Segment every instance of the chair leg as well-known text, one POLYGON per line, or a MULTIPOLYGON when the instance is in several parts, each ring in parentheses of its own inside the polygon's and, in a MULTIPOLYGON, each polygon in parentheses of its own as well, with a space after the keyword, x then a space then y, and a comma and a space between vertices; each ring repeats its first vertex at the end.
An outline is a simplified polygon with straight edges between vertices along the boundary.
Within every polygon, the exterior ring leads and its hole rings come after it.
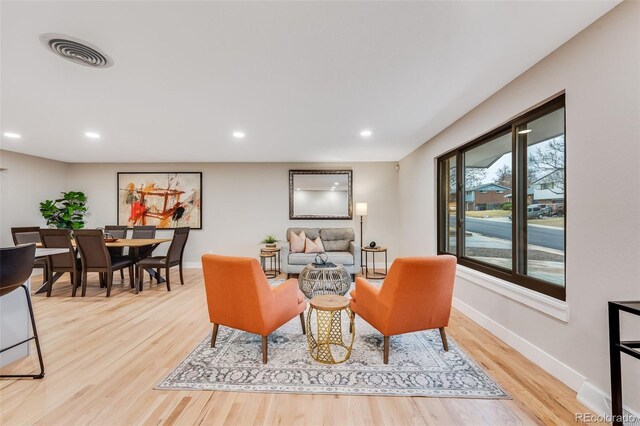
POLYGON ((81 296, 84 297, 85 297, 86 293, 87 281, 88 274, 86 270, 83 271, 82 282, 82 289, 81 296))
POLYGON ((113 274, 112 272, 110 273, 105 273, 107 291, 106 293, 106 297, 110 297, 112 285, 113 278, 113 274))
MULTIPOLYGON (((28 339, 21 343, 28 343, 31 339, 35 340, 38 357, 40 368, 40 373, 33 375, 0 375, 0 377, 4 378, 8 378, 29 377, 36 379, 41 379, 45 376, 43 358, 39 340, 39 336, 37 331, 33 309, 30 296, 29 291, 26 285, 20 286, 24 289, 28 307, 34 337, 28 339)), ((1 352, 11 348, 11 347, 1 350, 1 352)))
POLYGON ((47 290, 46 297, 51 297, 52 292, 53 282, 52 277, 53 279, 53 273, 51 273, 51 277, 48 276, 49 274, 47 271, 47 277, 49 284, 47 290))
POLYGON ((440 328, 439 329, 441 338, 444 350, 446 351, 450 350, 448 348, 447 336, 446 338, 445 328, 443 327, 442 327, 440 328))
POLYGON ((267 363, 268 355, 268 336, 262 336, 262 360, 263 364, 266 364, 267 363))
POLYGON ((137 266, 137 278, 136 289, 136 293, 144 291, 143 290, 143 274, 144 270, 141 266, 137 266))
POLYGON ((120 271, 120 275, 121 281, 124 281, 124 269, 121 269, 120 271))
POLYGON ((80 273, 76 272, 71 274, 72 280, 72 297, 75 297, 76 295, 77 285, 77 281, 79 274, 80 273))
POLYGON ((135 287, 134 276, 134 266, 132 265, 128 267, 128 271, 130 283, 130 287, 133 288, 135 287))
POLYGON ((183 266, 181 261, 179 264, 179 272, 181 285, 184 285, 183 270, 183 266))
POLYGON ((355 318, 356 316, 355 312, 351 311, 351 320, 349 326, 349 332, 352 333, 354 332, 353 328, 355 323, 355 318))
POLYGON ((211 348, 214 348, 216 343, 217 335, 219 327, 219 324, 213 324, 213 328, 211 342, 211 348))
POLYGON ((390 337, 388 336, 384 336, 384 361, 383 359, 384 364, 388 364, 389 356, 389 345, 390 345, 389 341, 390 337))
POLYGON ((302 333, 303 335, 306 334, 305 321, 304 316, 304 312, 303 312, 299 314, 300 319, 302 328, 302 333))
POLYGON ((165 268, 166 278, 166 286, 168 291, 170 291, 170 268, 168 267, 165 268))

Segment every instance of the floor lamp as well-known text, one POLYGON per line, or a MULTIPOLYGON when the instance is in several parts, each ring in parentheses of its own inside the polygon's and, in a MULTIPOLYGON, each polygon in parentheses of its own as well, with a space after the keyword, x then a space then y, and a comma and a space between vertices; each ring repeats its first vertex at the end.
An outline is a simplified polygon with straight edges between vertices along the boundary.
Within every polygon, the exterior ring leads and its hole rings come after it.
MULTIPOLYGON (((355 214, 360 217, 360 245, 362 251, 363 243, 363 217, 367 215, 368 208, 367 203, 356 203, 355 214)), ((362 252, 361 254, 361 270, 363 266, 362 259, 362 252)))

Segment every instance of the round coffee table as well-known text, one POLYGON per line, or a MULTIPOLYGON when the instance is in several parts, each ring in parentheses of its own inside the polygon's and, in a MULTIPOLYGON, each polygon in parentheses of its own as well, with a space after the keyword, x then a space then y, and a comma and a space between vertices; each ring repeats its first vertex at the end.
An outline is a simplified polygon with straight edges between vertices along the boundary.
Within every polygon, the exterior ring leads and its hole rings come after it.
POLYGON ((310 300, 306 323, 307 329, 307 340, 312 358, 319 362, 327 364, 339 364, 349 359, 352 349, 355 336, 354 319, 349 308, 349 299, 339 295, 319 295, 310 300), (342 311, 346 312, 349 322, 348 334, 342 331, 342 311), (315 312, 317 336, 313 335, 312 317, 315 312), (348 344, 344 342, 346 336, 348 344))
POLYGON ((300 289, 307 298, 311 299, 319 295, 332 294, 343 295, 347 293, 351 285, 351 277, 342 264, 337 264, 333 267, 328 267, 318 266, 314 264, 308 264, 303 269, 299 275, 298 284, 300 289))

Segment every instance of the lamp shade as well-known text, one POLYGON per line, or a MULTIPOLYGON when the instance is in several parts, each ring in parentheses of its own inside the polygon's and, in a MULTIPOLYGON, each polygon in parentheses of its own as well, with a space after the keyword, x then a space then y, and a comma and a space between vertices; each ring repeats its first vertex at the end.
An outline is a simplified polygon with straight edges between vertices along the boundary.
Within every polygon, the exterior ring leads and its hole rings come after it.
POLYGON ((355 212, 356 215, 359 216, 366 216, 368 208, 367 203, 356 203, 355 212))

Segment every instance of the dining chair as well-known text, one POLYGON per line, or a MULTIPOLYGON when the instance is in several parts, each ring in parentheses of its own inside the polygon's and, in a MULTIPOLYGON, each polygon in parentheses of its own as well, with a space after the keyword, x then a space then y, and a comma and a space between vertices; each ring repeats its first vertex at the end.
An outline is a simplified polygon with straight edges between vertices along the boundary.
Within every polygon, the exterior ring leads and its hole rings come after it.
MULTIPOLYGON (((40 373, 27 375, 21 374, 14 374, 10 375, 4 374, 0 375, 3 378, 9 378, 30 377, 36 379, 42 379, 45 373, 44 368, 43 358, 32 305, 29 290, 25 283, 32 272, 35 258, 35 252, 36 248, 35 244, 29 244, 16 247, 4 248, 0 248, 0 298, 21 287, 24 290, 27 303, 33 332, 33 336, 27 339, 5 348, 0 349, 0 354, 19 345, 29 342, 31 340, 35 341, 40 367, 40 373)), ((8 315, 2 318, 5 320, 12 320, 8 315)))
MULTIPOLYGON (((41 243, 41 241, 39 232, 41 227, 35 226, 31 226, 27 227, 12 227, 11 230, 12 237, 15 245, 34 243, 36 244, 41 243)), ((48 274, 47 268, 48 266, 47 258, 34 260, 33 268, 39 268, 43 270, 43 284, 46 282, 48 274)))
MULTIPOLYGON (((156 231, 156 227, 152 225, 142 225, 138 226, 133 226, 132 239, 151 239, 155 238, 156 231)), ((154 249, 153 245, 147 245, 145 246, 136 247, 134 250, 137 261, 151 256, 154 249)))
MULTIPOLYGON (((112 225, 106 225, 104 228, 105 233, 108 234, 114 238, 121 239, 126 239, 127 232, 128 230, 128 226, 112 225)), ((124 255, 124 247, 108 247, 108 250, 112 258, 122 256, 124 255)), ((120 269, 120 274, 121 280, 124 280, 124 269, 120 269)))
POLYGON ((290 279, 274 288, 270 286, 256 258, 233 257, 205 254, 202 258, 203 273, 210 321, 213 325, 211 348, 215 347, 219 325, 226 326, 262 336, 262 363, 267 364, 268 336, 274 331, 297 316, 301 318, 302 334, 305 334, 304 314, 307 304, 305 297, 298 287, 297 279, 290 279))
POLYGON ((429 329, 439 328, 444 350, 448 351, 445 329, 449 322, 456 268, 456 257, 449 255, 440 256, 396 258, 380 288, 371 284, 365 278, 356 277, 355 290, 350 292, 351 297, 350 306, 353 315, 358 315, 384 335, 384 349, 383 362, 388 365, 390 336, 429 329))
POLYGON ((179 266, 179 272, 181 285, 184 285, 183 272, 183 254, 191 227, 181 227, 175 229, 171 243, 166 256, 147 257, 138 261, 137 266, 138 270, 137 274, 139 281, 139 290, 142 291, 143 287, 143 270, 147 268, 154 268, 158 273, 160 268, 164 268, 166 277, 166 286, 168 291, 170 291, 170 267, 179 266))
POLYGON ((106 247, 102 230, 96 229, 89 229, 85 230, 75 230, 74 234, 79 251, 82 265, 82 296, 86 296, 87 278, 88 272, 98 272, 100 275, 100 282, 106 282, 107 291, 105 296, 110 297, 113 278, 113 271, 128 268, 129 272, 131 289, 134 287, 134 259, 127 256, 112 259, 106 247))
POLYGON ((51 296, 53 284, 53 275, 57 272, 70 274, 72 289, 72 297, 75 297, 78 284, 77 282, 80 276, 82 269, 81 261, 77 256, 75 249, 72 244, 70 230, 66 229, 41 229, 40 233, 42 244, 45 248, 65 248, 69 250, 68 253, 50 256, 48 264, 49 275, 47 278, 50 283, 47 290, 47 297, 51 296))

